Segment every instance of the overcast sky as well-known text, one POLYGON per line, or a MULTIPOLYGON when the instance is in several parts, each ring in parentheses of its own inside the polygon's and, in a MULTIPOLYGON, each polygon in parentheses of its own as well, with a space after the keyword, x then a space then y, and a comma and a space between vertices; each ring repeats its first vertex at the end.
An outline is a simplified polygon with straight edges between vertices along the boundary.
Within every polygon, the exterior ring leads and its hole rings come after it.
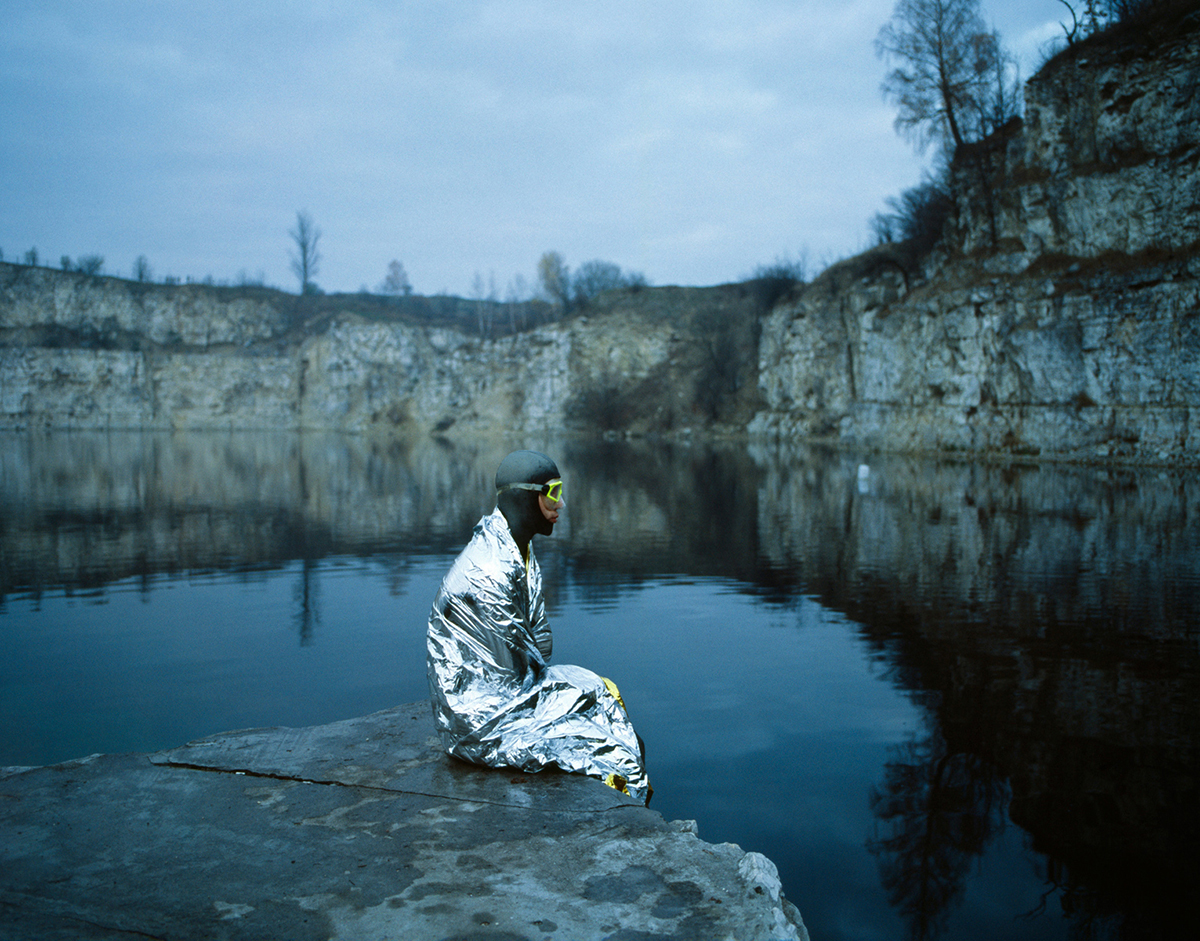
MULTIPOLYGON (((812 269, 868 247, 870 218, 891 196, 919 182, 927 162, 893 131, 894 111, 878 92, 885 69, 872 44, 894 0, 663 0, 584 2, 568 0, 249 0, 179 3, 138 0, 0 0, 0 249, 10 261, 36 246, 42 262, 57 265, 59 256, 104 255, 106 272, 129 277, 138 254, 149 258, 155 278, 259 278, 294 291, 288 231, 306 208, 321 231, 318 283, 328 292, 376 288, 393 258, 403 261, 416 292, 470 294, 476 273, 495 281, 501 298, 517 273, 533 284, 538 257, 553 248, 572 266, 599 258, 645 274, 652 284, 712 285, 739 279, 780 257, 807 258, 812 269)), ((1055 0, 983 0, 983 12, 1031 73, 1064 10, 1055 0)))

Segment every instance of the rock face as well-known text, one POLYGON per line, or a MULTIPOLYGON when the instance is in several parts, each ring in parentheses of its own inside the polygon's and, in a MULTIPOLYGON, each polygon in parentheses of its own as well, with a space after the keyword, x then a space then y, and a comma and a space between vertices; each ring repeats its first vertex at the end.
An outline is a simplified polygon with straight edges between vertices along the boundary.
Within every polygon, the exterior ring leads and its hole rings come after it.
POLYGON ((393 313, 378 299, 322 298, 319 306, 274 290, 153 285, 0 263, 0 427, 283 429, 457 433, 478 431, 532 433, 576 427, 674 433, 721 423, 745 426, 758 399, 755 378, 758 299, 747 286, 615 292, 595 300, 583 314, 494 338, 393 313))
POLYGON ((990 140, 959 153, 953 172, 956 202, 942 252, 918 265, 896 248, 880 248, 832 268, 790 303, 776 308, 763 325, 759 376, 767 404, 751 428, 769 436, 837 439, 891 449, 982 452, 1069 458, 1168 461, 1200 459, 1196 422, 1200 391, 1200 14, 1159 26, 1162 35, 1128 36, 1077 46, 1047 65, 1026 87, 1026 115, 990 140))
POLYGON ((0 808, 0 859, 6 875, 0 890, 0 934, 7 939, 162 937, 185 939, 444 939, 640 938, 808 941, 802 917, 782 892, 775 864, 759 853, 699 840, 695 821, 668 821, 593 779, 554 773, 528 774, 482 769, 448 758, 438 746, 427 701, 363 717, 306 729, 262 729, 220 734, 154 755, 95 755, 42 769, 0 769, 6 796, 0 808))

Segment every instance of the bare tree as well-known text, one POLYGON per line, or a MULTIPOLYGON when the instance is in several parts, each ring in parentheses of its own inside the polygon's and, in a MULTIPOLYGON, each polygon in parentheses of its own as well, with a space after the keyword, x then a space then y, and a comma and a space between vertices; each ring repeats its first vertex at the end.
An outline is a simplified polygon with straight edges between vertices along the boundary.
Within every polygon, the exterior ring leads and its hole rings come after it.
POLYGON ((890 21, 881 29, 876 41, 877 53, 898 63, 883 82, 883 92, 900 108, 895 122, 897 130, 922 150, 930 143, 939 140, 956 149, 972 135, 971 123, 981 110, 980 102, 986 98, 985 88, 989 83, 991 62, 980 58, 991 48, 986 42, 981 43, 977 37, 988 35, 979 12, 979 0, 899 0, 890 21))
POLYGON ((995 30, 972 36, 972 65, 977 78, 973 120, 970 132, 972 139, 981 139, 996 131, 1021 111, 1020 86, 1018 63, 1003 45, 999 35, 995 30))
POLYGON ((139 255, 135 261, 133 269, 133 274, 136 281, 141 282, 147 282, 152 280, 152 271, 146 255, 139 255))
POLYGON ((525 276, 520 273, 516 273, 510 280, 507 287, 506 298, 509 302, 520 302, 527 301, 531 298, 532 294, 525 276))
POLYGON ((296 228, 288 232, 296 246, 296 252, 291 255, 291 269, 300 281, 302 294, 316 293, 316 285, 312 282, 319 270, 320 254, 317 247, 322 232, 316 227, 307 211, 298 211, 296 228))
POLYGON ((480 336, 485 336, 485 293, 484 280, 482 274, 478 271, 476 271, 473 278, 472 285, 472 292, 471 296, 475 303, 475 308, 480 336))
POLYGON ((1076 11, 1073 4, 1065 0, 1058 0, 1059 3, 1066 7, 1070 14, 1072 19, 1072 25, 1069 30, 1065 24, 1060 21, 1059 25, 1063 29, 1067 45, 1070 46, 1074 44, 1080 27, 1080 22, 1076 11))
POLYGON ((524 329, 526 322, 526 315, 531 293, 525 278, 522 274, 518 273, 509 281, 506 292, 506 301, 509 313, 510 327, 511 331, 515 333, 519 329, 524 329))
POLYGON ((498 318, 500 307, 500 298, 498 285, 494 269, 489 270, 487 301, 487 311, 488 332, 492 332, 498 318))
POLYGON ((547 300, 560 306, 564 312, 568 309, 570 297, 570 277, 569 270, 561 254, 555 251, 547 251, 540 257, 538 264, 538 276, 542 293, 547 300))
POLYGON ((38 266, 38 253, 36 247, 33 247, 26 252, 24 258, 24 263, 29 266, 38 266))
POLYGON ((403 264, 398 260, 393 260, 388 264, 387 274, 378 289, 380 293, 398 296, 409 296, 414 292, 403 264))

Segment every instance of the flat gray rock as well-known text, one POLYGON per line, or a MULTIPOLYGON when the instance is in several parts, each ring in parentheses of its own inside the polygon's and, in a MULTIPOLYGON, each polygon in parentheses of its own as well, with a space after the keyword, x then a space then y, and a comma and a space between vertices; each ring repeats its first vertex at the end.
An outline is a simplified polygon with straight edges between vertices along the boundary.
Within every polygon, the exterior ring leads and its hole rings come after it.
POLYGON ((691 822, 666 822, 659 814, 589 778, 552 772, 537 774, 479 768, 450 759, 439 748, 427 703, 417 703, 318 728, 233 731, 152 755, 102 755, 35 769, 9 769, 0 780, 0 937, 11 940, 159 938, 182 939, 493 939, 499 941, 678 939, 755 941, 808 938, 800 914, 780 893, 775 867, 762 855, 700 841, 691 822))

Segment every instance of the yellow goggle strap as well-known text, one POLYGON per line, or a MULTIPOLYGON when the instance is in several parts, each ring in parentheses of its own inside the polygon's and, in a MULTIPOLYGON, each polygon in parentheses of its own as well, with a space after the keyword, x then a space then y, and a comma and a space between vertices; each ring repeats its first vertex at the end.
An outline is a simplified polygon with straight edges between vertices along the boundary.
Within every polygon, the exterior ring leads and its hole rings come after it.
POLYGON ((510 490, 525 490, 545 495, 550 500, 556 503, 561 502, 561 496, 563 483, 562 479, 555 479, 544 484, 528 483, 516 483, 508 484, 498 489, 497 495, 510 490))

